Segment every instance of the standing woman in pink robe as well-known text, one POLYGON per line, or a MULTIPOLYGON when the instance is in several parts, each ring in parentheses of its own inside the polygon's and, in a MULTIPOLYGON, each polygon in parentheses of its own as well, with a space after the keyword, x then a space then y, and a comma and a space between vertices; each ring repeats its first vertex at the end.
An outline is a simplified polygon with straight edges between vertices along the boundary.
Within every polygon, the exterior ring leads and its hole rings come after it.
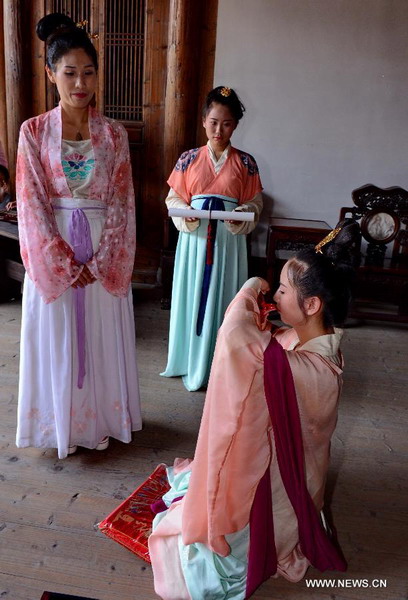
POLYGON ((133 306, 130 285, 135 253, 135 224, 134 195, 127 135, 122 125, 97 113, 91 105, 96 88, 98 64, 96 51, 87 34, 65 15, 54 13, 39 20, 37 34, 47 45, 47 76, 57 87, 60 98, 59 107, 23 123, 20 133, 16 181, 21 255, 26 269, 23 297, 17 439, 18 447, 57 448, 60 459, 76 451, 77 446, 101 450, 107 448, 110 436, 129 443, 132 431, 142 429, 136 360, 133 306))
POLYGON ((157 510, 149 543, 156 593, 165 600, 245 600, 263 581, 276 574, 296 583, 304 576, 309 564, 321 570, 345 570, 346 563, 336 543, 327 535, 320 516, 324 501, 324 489, 329 462, 330 440, 336 425, 338 403, 341 390, 343 361, 339 346, 342 333, 337 327, 345 321, 350 297, 350 285, 355 259, 353 247, 360 235, 358 224, 350 219, 342 223, 313 250, 304 250, 285 264, 274 299, 283 321, 292 327, 273 328, 264 318, 262 297, 269 289, 267 282, 254 277, 244 285, 228 308, 219 333, 194 460, 176 460, 174 467, 167 469, 170 491, 153 507, 157 510))

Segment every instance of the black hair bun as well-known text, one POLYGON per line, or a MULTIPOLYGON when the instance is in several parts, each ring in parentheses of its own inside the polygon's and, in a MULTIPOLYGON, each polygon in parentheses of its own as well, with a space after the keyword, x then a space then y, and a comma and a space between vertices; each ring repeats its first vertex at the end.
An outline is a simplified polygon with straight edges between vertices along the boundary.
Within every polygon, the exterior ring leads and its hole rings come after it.
POLYGON ((340 231, 334 239, 322 248, 324 254, 337 268, 356 268, 360 262, 360 253, 361 233, 359 223, 350 217, 339 222, 336 226, 340 231))
POLYGON ((206 116, 213 102, 227 106, 237 122, 242 118, 245 111, 245 108, 235 91, 231 88, 224 86, 218 86, 210 91, 207 96, 203 109, 203 116, 206 116))
POLYGON ((76 25, 74 21, 68 16, 64 14, 60 13, 50 13, 42 18, 37 24, 36 29, 36 33, 40 40, 45 41, 49 38, 49 36, 57 32, 57 30, 61 28, 66 29, 75 29, 76 25))

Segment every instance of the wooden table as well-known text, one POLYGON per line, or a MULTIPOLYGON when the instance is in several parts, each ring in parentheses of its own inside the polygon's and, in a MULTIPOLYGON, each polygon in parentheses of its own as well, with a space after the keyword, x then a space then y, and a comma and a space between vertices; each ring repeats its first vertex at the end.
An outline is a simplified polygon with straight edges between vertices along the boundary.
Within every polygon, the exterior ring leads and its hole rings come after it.
POLYGON ((280 272, 284 263, 297 252, 305 248, 313 247, 331 231, 331 227, 324 221, 289 218, 283 218, 271 217, 269 221, 267 241, 267 279, 273 291, 278 288, 280 272))

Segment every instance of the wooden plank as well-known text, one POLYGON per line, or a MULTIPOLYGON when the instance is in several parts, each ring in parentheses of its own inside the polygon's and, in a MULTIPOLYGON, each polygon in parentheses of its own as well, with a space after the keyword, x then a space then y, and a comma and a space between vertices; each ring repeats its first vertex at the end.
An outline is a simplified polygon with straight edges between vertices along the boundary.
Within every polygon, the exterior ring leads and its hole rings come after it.
POLYGON ((92 596, 102 600, 130 599, 135 594, 135 576, 137 576, 137 589, 140 597, 148 599, 155 597, 152 587, 151 567, 123 548, 101 534, 80 535, 76 532, 56 531, 46 528, 17 525, 9 526, 7 522, 1 533, 2 539, 7 546, 7 555, 2 556, 1 573, 6 576, 13 576, 41 584, 43 591, 50 588, 54 591, 89 596, 92 589, 92 596))
POLYGON ((199 63, 199 70, 196 119, 196 146, 200 146, 206 144, 207 140, 206 134, 202 124, 202 108, 206 97, 208 93, 214 86, 214 73, 218 8, 218 0, 209 0, 201 4, 200 31, 200 40, 199 44, 200 50, 198 59, 199 63))
POLYGON ((163 165, 164 152, 163 145, 164 117, 164 94, 166 79, 167 55, 167 38, 169 9, 167 0, 146 0, 146 19, 145 23, 146 39, 144 66, 144 88, 143 92, 144 102, 143 110, 145 127, 144 132, 145 148, 141 167, 144 174, 141 191, 141 200, 138 204, 137 221, 143 228, 138 227, 138 238, 143 246, 150 248, 160 248, 163 234, 160 216, 164 217, 165 211, 164 201, 166 186, 165 182, 168 176, 163 165))
MULTIPOLYGON (((6 157, 8 157, 7 121, 7 113, 6 96, 3 92, 0 96, 0 122, 2 125, 0 128, 0 142, 5 153, 6 157)), ((6 90, 5 66, 5 62, 3 58, 0 61, 0 90, 6 90)), ((4 36, 4 30, 3 19, 0 19, 0 56, 5 57, 4 36)), ((0 14, 3 18, 3 7, 4 1, 0 0, 0 14)))
POLYGON ((20 125, 29 115, 29 108, 28 101, 30 96, 28 92, 28 85, 30 78, 27 60, 24 59, 29 47, 28 42, 30 38, 28 34, 30 8, 28 0, 3 0, 4 12, 4 45, 7 50, 7 59, 5 63, 6 96, 7 112, 7 129, 9 168, 12 182, 15 178, 15 168, 20 125))
POLYGON ((25 270, 24 266, 20 263, 14 260, 6 259, 5 262, 6 268, 6 272, 7 276, 16 281, 23 282, 25 274, 25 270))
POLYGON ((31 64, 31 89, 32 91, 30 117, 44 113, 47 109, 46 102, 46 84, 45 61, 46 58, 45 43, 39 39, 35 32, 38 21, 46 14, 45 5, 45 0, 33 0, 30 12, 30 22, 31 64))
POLYGON ((10 223, 5 221, 0 221, 0 236, 18 241, 19 240, 18 231, 18 225, 14 223, 10 223))
POLYGON ((164 154, 164 161, 165 173, 169 175, 176 161, 182 152, 194 147, 196 142, 197 112, 199 81, 199 55, 198 50, 202 45, 196 42, 200 39, 200 32, 202 11, 198 3, 193 0, 171 0, 170 7, 167 53, 167 73, 165 103, 164 154))
MULTIPOLYGON (((95 529, 96 523, 110 512, 141 483, 160 461, 170 464, 176 456, 192 456, 203 407, 204 393, 187 393, 178 378, 167 379, 159 376, 166 360, 169 312, 160 310, 160 291, 135 290, 135 310, 144 428, 129 445, 113 441, 106 452, 83 450, 61 462, 53 449, 16 449, 14 444, 18 381, 18 357, 21 301, 0 305, 0 596, 12 600, 38 600, 45 589, 108 600, 151 600, 155 597, 151 567, 95 529)), ((379 324, 362 327, 351 327, 345 331, 344 350, 346 364, 343 394, 339 407, 339 421, 333 440, 327 489, 339 537, 349 563, 348 573, 322 573, 311 568, 306 577, 334 581, 335 588, 308 589, 305 580, 295 584, 281 578, 268 580, 253 596, 254 600, 401 600, 407 596, 406 564, 408 559, 404 533, 408 517, 406 499, 408 490, 406 425, 407 403, 406 349, 408 342, 408 327, 379 324), (387 588, 340 588, 337 579, 352 581, 362 579, 386 578, 387 588)))

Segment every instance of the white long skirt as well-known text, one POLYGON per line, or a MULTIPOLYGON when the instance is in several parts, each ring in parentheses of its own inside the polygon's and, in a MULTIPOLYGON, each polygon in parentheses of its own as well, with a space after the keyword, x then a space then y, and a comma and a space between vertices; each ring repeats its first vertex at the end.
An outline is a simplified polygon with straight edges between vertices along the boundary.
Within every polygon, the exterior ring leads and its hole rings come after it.
MULTIPOLYGON (((77 445, 92 449, 107 435, 126 443, 131 441, 131 432, 142 428, 136 358, 134 319, 131 288, 126 298, 116 297, 106 291, 99 281, 87 286, 85 296, 85 368, 86 372, 82 389, 77 388, 78 366, 76 319, 72 287, 51 304, 45 304, 30 278, 26 275, 24 283, 22 315, 18 417, 16 442, 18 447, 33 447, 57 448, 59 458, 67 457, 68 446, 77 445)), ((94 253, 98 246, 105 219, 104 207, 95 210, 96 201, 65 199, 57 202, 66 209, 55 210, 58 227, 63 238, 69 242, 68 230, 72 212, 69 208, 83 208, 89 222, 94 253)))

